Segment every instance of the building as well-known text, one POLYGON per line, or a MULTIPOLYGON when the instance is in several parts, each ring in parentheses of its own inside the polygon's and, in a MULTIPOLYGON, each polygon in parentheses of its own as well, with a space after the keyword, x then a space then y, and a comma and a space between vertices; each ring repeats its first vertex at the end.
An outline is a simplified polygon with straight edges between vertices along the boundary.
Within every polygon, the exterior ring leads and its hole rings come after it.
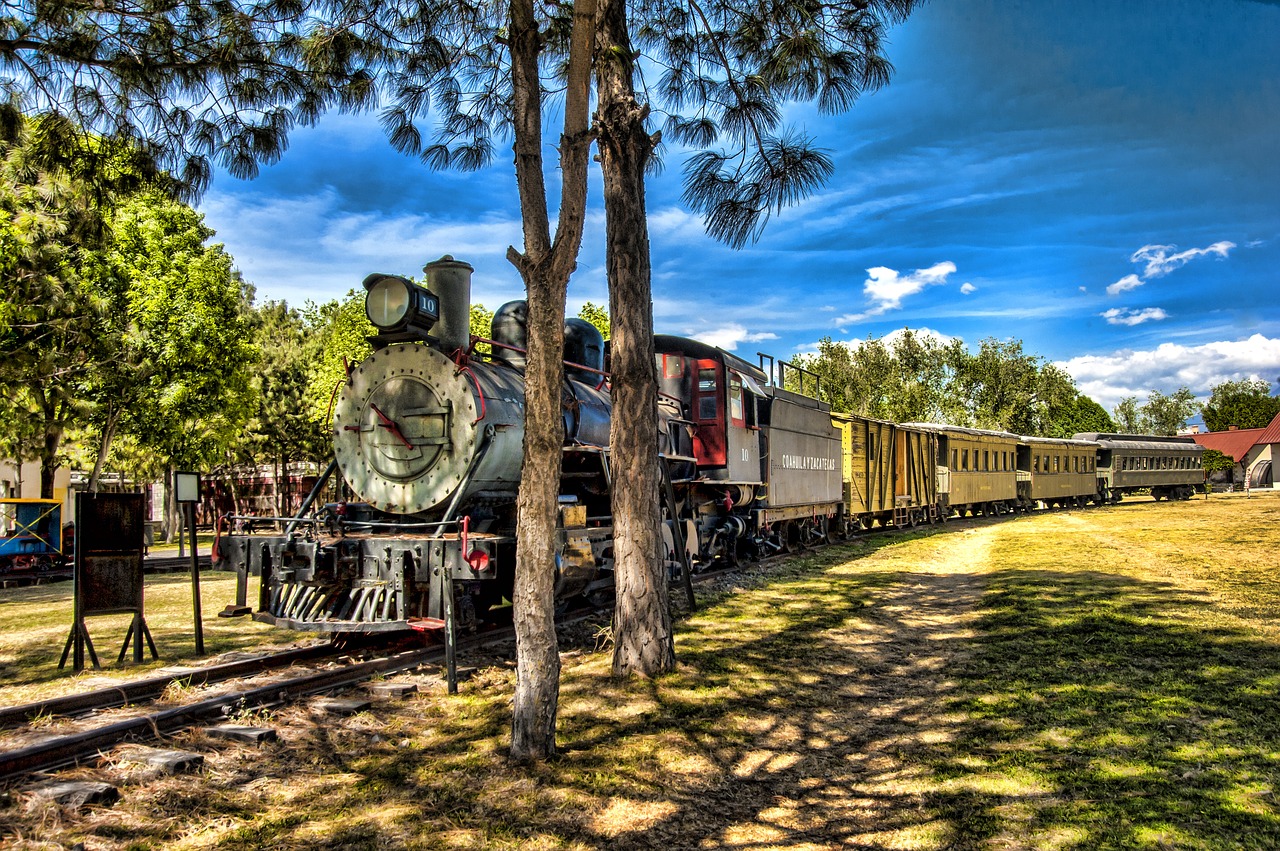
MULTIPOLYGON (((40 498, 41 471, 39 462, 29 461, 20 464, 12 460, 0 458, 0 498, 40 498)), ((65 506, 72 506, 74 498, 71 494, 71 475, 69 470, 59 468, 55 473, 53 498, 63 502, 65 506)))
POLYGON ((1191 435, 1196 442, 1205 448, 1219 451, 1236 461, 1232 481, 1241 484, 1247 483, 1252 488, 1276 488, 1276 478, 1273 468, 1273 462, 1280 459, 1280 413, 1274 418, 1265 428, 1243 429, 1233 428, 1227 431, 1191 435))

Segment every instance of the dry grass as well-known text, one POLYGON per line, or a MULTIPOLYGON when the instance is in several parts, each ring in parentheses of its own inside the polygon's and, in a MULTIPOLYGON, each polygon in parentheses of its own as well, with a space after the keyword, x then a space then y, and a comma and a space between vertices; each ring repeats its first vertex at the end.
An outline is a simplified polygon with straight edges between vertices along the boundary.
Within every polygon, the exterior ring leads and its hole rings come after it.
POLYGON ((339 721, 296 707, 272 717, 284 740, 261 749, 216 747, 195 733, 176 744, 207 753, 209 768, 199 777, 147 779, 117 771, 124 797, 115 807, 77 815, 42 805, 17 790, 0 813, 0 828, 12 847, 292 849, 1079 848, 1267 848, 1280 846, 1280 815, 1273 792, 1280 752, 1275 692, 1280 679, 1277 591, 1271 582, 1280 536, 1280 494, 1171 504, 1129 503, 1110 509, 1057 513, 1001 523, 972 522, 908 536, 876 537, 750 574, 712 596, 678 630, 679 671, 656 682, 610 680, 608 658, 587 647, 566 647, 557 759, 531 767, 506 761, 512 672, 504 665, 481 668, 453 699, 428 680, 416 698, 339 721))

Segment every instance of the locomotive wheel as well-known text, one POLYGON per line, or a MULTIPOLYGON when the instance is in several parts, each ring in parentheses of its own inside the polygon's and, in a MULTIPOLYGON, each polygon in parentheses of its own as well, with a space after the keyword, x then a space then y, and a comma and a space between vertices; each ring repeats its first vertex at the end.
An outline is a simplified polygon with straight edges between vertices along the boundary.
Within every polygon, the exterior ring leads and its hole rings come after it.
POLYGON ((796 551, 792 543, 791 528, 792 524, 788 521, 781 524, 777 530, 778 540, 780 547, 780 551, 785 554, 791 554, 796 551))
POLYGON ((788 521, 785 525, 783 530, 785 551, 789 553, 798 553, 802 551, 806 548, 805 544, 806 530, 802 524, 798 521, 788 521))
POLYGON ((825 529, 825 540, 827 544, 833 545, 839 542, 843 536, 841 529, 844 525, 842 521, 837 518, 828 518, 824 521, 825 529))
POLYGON ((737 544, 732 542, 724 548, 723 558, 726 565, 730 568, 738 568, 740 564, 737 544))

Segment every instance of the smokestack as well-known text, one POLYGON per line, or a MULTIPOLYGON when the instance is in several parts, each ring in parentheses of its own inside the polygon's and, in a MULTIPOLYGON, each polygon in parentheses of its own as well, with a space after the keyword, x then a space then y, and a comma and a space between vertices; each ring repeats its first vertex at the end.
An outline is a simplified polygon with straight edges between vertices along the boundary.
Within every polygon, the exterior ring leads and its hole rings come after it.
POLYGON ((470 342, 470 298, 473 267, 467 263, 455 260, 451 255, 445 255, 438 260, 424 265, 427 288, 440 299, 440 318, 432 332, 446 353, 459 349, 467 349, 470 342))

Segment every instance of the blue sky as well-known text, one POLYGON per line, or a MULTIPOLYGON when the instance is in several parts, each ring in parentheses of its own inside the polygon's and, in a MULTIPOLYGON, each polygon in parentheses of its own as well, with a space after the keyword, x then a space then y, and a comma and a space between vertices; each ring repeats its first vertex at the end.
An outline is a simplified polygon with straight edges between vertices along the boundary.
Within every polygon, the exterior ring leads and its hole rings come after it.
MULTIPOLYGON (((1110 409, 1124 396, 1189 387, 1203 399, 1216 382, 1247 377, 1280 378, 1280 3, 1251 0, 1001 0, 933 0, 891 33, 889 56, 896 69, 891 85, 834 118, 797 106, 789 116, 833 156, 837 172, 822 192, 775 217, 759 241, 737 252, 713 242, 680 200, 681 150, 665 151, 665 172, 648 184, 656 329, 701 338, 754 361, 757 350, 786 358, 827 337, 850 342, 910 327, 976 344, 985 337, 1022 339, 1025 349, 1067 368, 1082 390, 1110 409)), ((436 172, 390 148, 372 115, 332 117, 294 136, 284 159, 251 182, 219 175, 200 207, 261 297, 293 303, 341 297, 373 270, 417 275, 424 263, 447 253, 475 265, 474 297, 491 309, 524 293, 505 257, 506 246, 521 243, 510 158, 478 174, 436 172)), ((588 232, 569 296, 571 313, 585 300, 607 305, 598 174, 593 176, 588 232)))

